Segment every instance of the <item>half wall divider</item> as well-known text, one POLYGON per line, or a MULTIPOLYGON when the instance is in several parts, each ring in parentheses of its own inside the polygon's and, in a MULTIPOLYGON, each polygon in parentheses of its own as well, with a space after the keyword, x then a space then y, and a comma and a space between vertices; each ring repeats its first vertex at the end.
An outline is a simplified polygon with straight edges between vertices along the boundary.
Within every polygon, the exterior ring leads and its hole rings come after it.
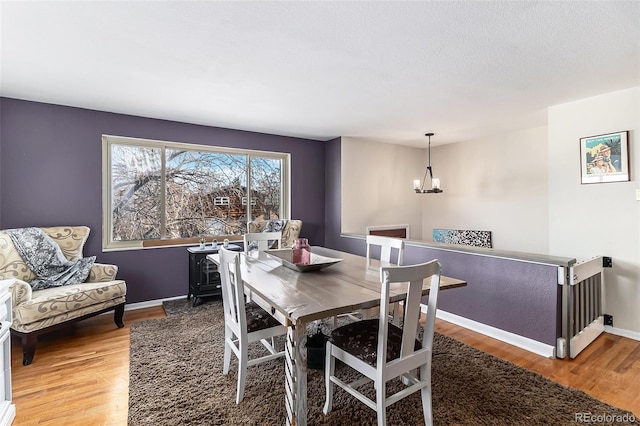
MULTIPOLYGON (((406 239, 405 244, 404 264, 413 264, 437 259, 442 263, 442 274, 466 281, 468 286, 444 292, 439 301, 438 312, 448 321, 547 357, 573 358, 599 335, 604 329, 604 319, 602 310, 603 260, 610 264, 610 258, 597 257, 580 263, 574 258, 529 253, 406 239)), ((355 234, 341 234, 338 244, 334 248, 364 256, 365 248, 364 235, 355 234)))

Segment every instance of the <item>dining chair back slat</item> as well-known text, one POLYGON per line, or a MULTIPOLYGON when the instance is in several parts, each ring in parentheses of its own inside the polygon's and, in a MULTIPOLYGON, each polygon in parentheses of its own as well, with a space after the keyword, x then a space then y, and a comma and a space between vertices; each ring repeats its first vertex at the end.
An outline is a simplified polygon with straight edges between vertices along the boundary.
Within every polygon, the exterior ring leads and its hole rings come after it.
POLYGON ((402 265, 403 261, 404 249, 405 243, 403 239, 374 235, 366 235, 366 250, 367 268, 372 268, 373 250, 374 246, 380 248, 380 265, 378 266, 402 265), (396 262, 392 264, 392 249, 396 249, 397 253, 396 262))

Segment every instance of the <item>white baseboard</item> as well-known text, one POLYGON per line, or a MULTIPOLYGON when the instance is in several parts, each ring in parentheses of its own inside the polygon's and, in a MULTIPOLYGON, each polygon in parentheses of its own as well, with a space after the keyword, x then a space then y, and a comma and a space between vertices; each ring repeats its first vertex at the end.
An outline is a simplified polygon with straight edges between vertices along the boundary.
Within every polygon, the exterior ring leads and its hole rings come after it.
POLYGON ((617 328, 610 326, 605 326, 604 329, 605 332, 616 335, 632 339, 638 341, 640 341, 640 333, 638 332, 623 329, 617 328))
MULTIPOLYGON (((0 425, 5 426, 11 426, 16 415, 16 409, 15 404, 12 404, 11 401, 5 400, 0 404, 0 425)), ((11 384, 9 380, 9 386, 11 384)))
POLYGON ((134 310, 163 305, 162 304, 163 302, 173 300, 186 298, 186 294, 181 296, 171 297, 172 298, 157 299, 149 301, 139 302, 125 305, 125 311, 130 310, 134 310))
MULTIPOLYGON (((550 345, 490 326, 438 309, 436 316, 440 319, 463 327, 493 338, 537 354, 549 358, 555 358, 555 346, 550 345)), ((427 309, 423 304, 423 311, 427 309)))

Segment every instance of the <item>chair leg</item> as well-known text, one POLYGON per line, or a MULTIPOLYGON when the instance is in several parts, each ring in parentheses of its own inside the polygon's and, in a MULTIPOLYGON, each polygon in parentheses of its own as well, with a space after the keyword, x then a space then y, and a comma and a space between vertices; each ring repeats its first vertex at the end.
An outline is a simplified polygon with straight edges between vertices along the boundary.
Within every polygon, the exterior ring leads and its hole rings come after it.
POLYGON ((232 332, 225 326, 225 337, 224 350, 223 373, 226 376, 229 372, 231 356, 231 352, 232 352, 229 341, 232 337, 232 332))
POLYGON ((21 340, 23 351, 23 365, 26 366, 31 364, 34 358, 36 347, 37 340, 37 336, 33 333, 30 333, 22 335, 21 340))
POLYGON ((432 426, 433 422, 432 402, 431 393, 431 383, 430 366, 423 366, 420 370, 420 377, 421 381, 427 381, 428 385, 421 389, 421 396, 423 408, 424 417, 426 426, 432 426))
POLYGON ((377 383, 373 382, 377 385, 375 386, 376 390, 376 402, 377 408, 376 410, 377 414, 378 426, 386 426, 386 408, 385 404, 386 394, 386 383, 382 382, 383 383, 377 383))
POLYGON ((238 378, 236 404, 238 404, 243 400, 244 394, 245 384, 248 362, 248 351, 246 343, 242 342, 239 342, 239 349, 240 355, 239 359, 238 378))
POLYGON ((335 359, 332 355, 331 343, 327 342, 326 346, 325 365, 325 383, 326 391, 325 404, 323 408, 323 412, 326 416, 332 409, 332 402, 333 396, 334 384, 329 378, 334 375, 335 367, 335 359))
POLYGON ((125 303, 123 303, 116 306, 114 312, 114 321, 118 328, 123 328, 124 326, 123 317, 125 309, 125 303))

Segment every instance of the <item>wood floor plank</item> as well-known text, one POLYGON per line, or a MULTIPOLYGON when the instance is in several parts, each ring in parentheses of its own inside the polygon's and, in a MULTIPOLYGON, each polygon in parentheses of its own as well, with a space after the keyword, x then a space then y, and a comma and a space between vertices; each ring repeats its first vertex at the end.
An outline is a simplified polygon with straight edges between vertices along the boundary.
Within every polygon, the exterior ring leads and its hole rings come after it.
MULTIPOLYGON (((117 330, 112 315, 101 315, 76 324, 67 329, 42 337, 38 342, 34 363, 29 366, 21 366, 22 354, 19 340, 12 339, 12 370, 13 398, 17 412, 14 426, 72 425, 84 426, 90 424, 121 426, 127 424, 130 335, 130 325, 136 322, 165 316, 163 308, 159 306, 125 312, 125 327, 117 330)), ((609 334, 603 334, 574 360, 548 359, 438 319, 436 331, 545 376, 561 384, 582 390, 598 399, 633 412, 640 418, 640 342, 609 334)))

